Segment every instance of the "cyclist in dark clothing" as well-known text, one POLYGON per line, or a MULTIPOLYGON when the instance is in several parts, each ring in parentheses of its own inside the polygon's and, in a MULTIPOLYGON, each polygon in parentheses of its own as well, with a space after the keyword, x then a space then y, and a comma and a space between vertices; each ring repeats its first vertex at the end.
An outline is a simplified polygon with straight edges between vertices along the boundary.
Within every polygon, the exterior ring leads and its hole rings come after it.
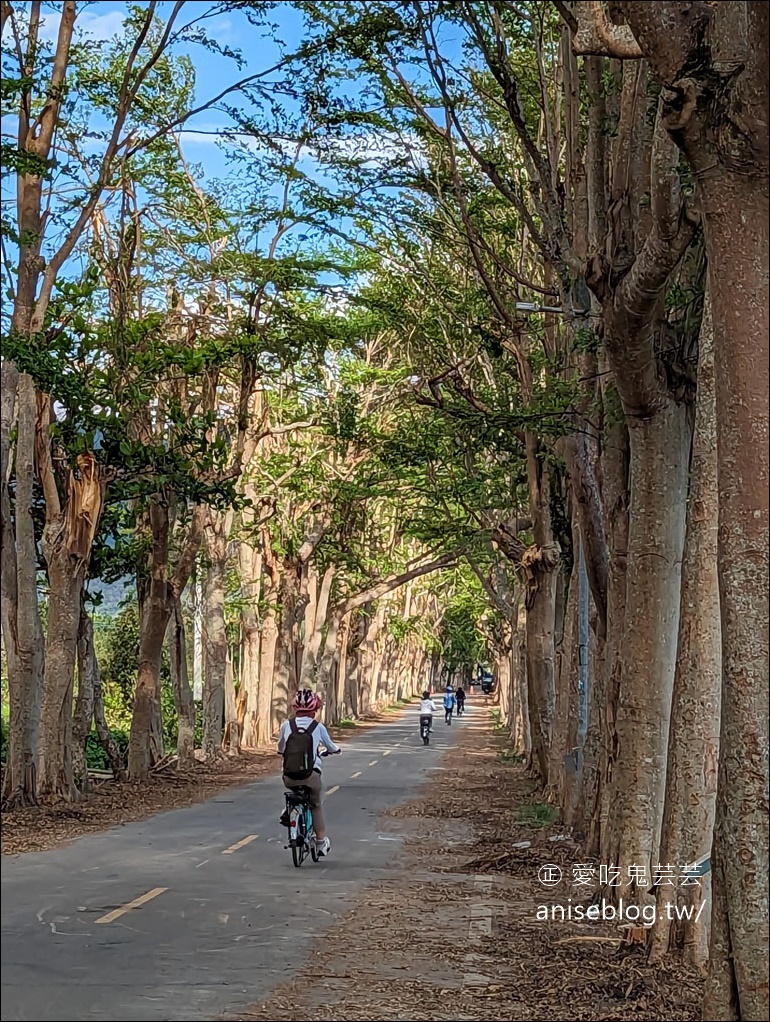
POLYGON ((458 717, 462 715, 464 711, 465 695, 463 687, 459 687, 455 692, 456 710, 458 717))

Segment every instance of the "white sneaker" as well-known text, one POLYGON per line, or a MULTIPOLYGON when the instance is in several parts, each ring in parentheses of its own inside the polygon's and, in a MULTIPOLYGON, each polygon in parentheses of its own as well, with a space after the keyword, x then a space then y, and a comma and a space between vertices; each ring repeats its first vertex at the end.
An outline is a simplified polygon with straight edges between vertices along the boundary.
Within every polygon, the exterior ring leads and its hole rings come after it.
POLYGON ((327 838, 316 841, 316 850, 319 857, 327 856, 330 852, 331 848, 331 841, 327 838))

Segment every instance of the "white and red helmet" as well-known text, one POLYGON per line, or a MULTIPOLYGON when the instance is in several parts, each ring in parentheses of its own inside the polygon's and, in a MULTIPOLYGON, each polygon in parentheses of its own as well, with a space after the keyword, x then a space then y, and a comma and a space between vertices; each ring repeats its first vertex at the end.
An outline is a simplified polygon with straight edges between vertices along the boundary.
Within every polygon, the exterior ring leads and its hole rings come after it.
POLYGON ((292 706, 296 714, 300 715, 303 713, 310 715, 315 714, 321 707, 322 701, 319 695, 311 690, 307 689, 297 691, 292 702, 292 706))

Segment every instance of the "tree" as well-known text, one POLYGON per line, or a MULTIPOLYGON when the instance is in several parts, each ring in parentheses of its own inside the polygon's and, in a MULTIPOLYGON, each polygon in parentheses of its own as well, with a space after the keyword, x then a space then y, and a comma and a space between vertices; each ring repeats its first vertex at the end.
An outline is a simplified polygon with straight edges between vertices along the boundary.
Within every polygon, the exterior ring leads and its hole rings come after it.
POLYGON ((765 609, 768 578, 767 386, 752 368, 768 357, 768 86, 764 70, 768 45, 768 6, 752 2, 723 5, 628 2, 616 5, 661 82, 664 124, 692 167, 704 217, 714 329, 715 364, 720 367, 716 390, 719 503, 718 563, 722 620, 723 679, 720 771, 714 851, 713 924, 710 970, 704 1013, 726 1019, 760 1018, 769 1013, 765 950, 768 932, 768 849, 766 808, 768 777, 768 627, 765 609), (746 750, 740 757, 727 750, 746 750))

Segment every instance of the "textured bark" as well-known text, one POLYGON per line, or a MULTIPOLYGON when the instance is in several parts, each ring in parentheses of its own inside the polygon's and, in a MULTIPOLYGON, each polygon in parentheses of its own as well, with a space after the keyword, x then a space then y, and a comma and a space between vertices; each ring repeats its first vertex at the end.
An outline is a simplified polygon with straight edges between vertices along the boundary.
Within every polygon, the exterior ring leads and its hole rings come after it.
POLYGON ((600 857, 601 839, 603 779, 607 761, 607 752, 605 744, 605 724, 607 709, 606 641, 598 638, 595 627, 589 629, 587 723, 579 782, 579 792, 569 820, 564 820, 571 829, 574 838, 591 856, 600 857))
POLYGON ((164 750, 160 693, 160 680, 162 651, 168 624, 173 608, 165 580, 153 580, 144 599, 140 599, 140 646, 136 688, 129 744, 128 771, 132 779, 146 779, 153 765, 163 757, 164 750))
MULTIPOLYGON (((696 413, 690 473, 687 530, 682 577, 680 622, 673 701, 665 807, 659 856, 661 863, 689 864, 710 852, 714 826, 721 692, 721 630, 717 565, 717 527, 718 509, 715 389, 711 315, 707 301, 700 336, 696 413)), ((660 960, 670 949, 682 949, 687 962, 703 970, 708 960, 710 877, 708 873, 697 883, 678 887, 675 902, 694 914, 690 921, 670 922, 661 903, 672 900, 670 889, 659 888, 659 911, 650 951, 651 960, 660 960)))
POLYGON ((94 644, 92 618, 81 603, 77 654, 78 660, 78 691, 73 740, 73 752, 76 776, 82 776, 82 787, 86 789, 86 745, 93 721, 99 742, 107 757, 116 780, 124 780, 125 772, 119 749, 105 720, 101 677, 94 644))
POLYGON ((570 745, 571 722, 577 705, 577 638, 578 582, 577 564, 573 563, 572 570, 568 575, 564 566, 559 575, 558 586, 567 592, 561 601, 557 601, 557 612, 559 603, 563 601, 563 627, 559 630, 561 634, 556 643, 555 705, 550 754, 549 796, 555 804, 562 806, 568 776, 574 776, 574 769, 570 770, 570 758, 574 760, 574 751, 570 745))
POLYGON ((327 622, 331 589, 335 571, 334 566, 328 566, 319 585, 316 570, 311 566, 314 577, 312 588, 312 595, 304 614, 305 633, 299 683, 299 688, 313 688, 315 683, 324 630, 327 622))
POLYGON ((608 621, 602 673, 593 675, 600 707, 600 757, 598 775, 599 791, 588 800, 597 808, 591 820, 587 844, 593 854, 600 854, 603 862, 608 862, 610 835, 608 826, 612 785, 618 752, 618 740, 616 728, 621 674, 624 658, 624 638, 626 610, 629 531, 629 434, 614 387, 604 392, 605 415, 614 423, 608 428, 608 438, 602 458, 602 470, 610 530, 610 571, 608 589, 608 621))
POLYGON ((72 799, 76 796, 72 762, 72 708, 76 656, 83 587, 94 541, 104 505, 105 481, 103 472, 92 453, 78 455, 76 468, 55 469, 50 428, 53 418, 52 401, 44 395, 37 395, 36 464, 45 502, 45 522, 41 545, 46 567, 49 588, 43 693, 41 712, 41 738, 37 779, 40 793, 72 799))
POLYGON ((195 734, 196 710, 192 688, 190 684, 187 657, 187 644, 185 624, 181 600, 177 599, 168 627, 167 638, 170 661, 170 671, 173 697, 178 720, 177 750, 178 762, 177 770, 183 771, 192 769, 195 764, 195 734))
POLYGON ((72 756, 73 776, 81 792, 89 791, 87 767, 87 745, 93 720, 95 675, 94 667, 99 671, 93 651, 92 627, 82 594, 77 653, 77 694, 72 725, 72 756))
POLYGON ((85 576, 85 563, 72 557, 61 533, 62 523, 56 520, 44 529, 43 545, 49 583, 49 593, 43 694, 41 712, 40 746, 37 777, 39 794, 58 796, 71 800, 78 794, 74 781, 72 757, 72 723, 74 678, 82 592, 85 576), (55 532, 50 535, 51 524, 55 532))
POLYGON ((3 782, 3 804, 5 808, 34 804, 37 798, 36 767, 44 659, 44 643, 37 596, 37 558, 33 519, 32 520, 36 407, 34 382, 27 374, 18 374, 12 366, 3 362, 3 455, 8 460, 14 389, 17 396, 17 430, 15 468, 16 485, 14 515, 12 520, 8 487, 7 462, 2 477, 2 620, 8 667, 10 707, 7 760, 3 782))
POLYGON ((759 1020, 770 1015, 767 966, 768 924, 768 457, 768 394, 766 376, 757 370, 768 363, 768 107, 767 60, 770 12, 766 3, 695 4, 626 2, 618 5, 664 87, 666 126, 692 165, 703 212, 715 349, 719 507, 718 562, 722 632, 722 689, 721 750, 712 869, 714 893, 710 966, 703 1017, 720 1020, 759 1020))
POLYGON ((515 752, 523 756, 528 764, 531 760, 532 750, 527 675, 526 640, 526 611, 521 600, 516 609, 513 657, 514 691, 514 732, 513 736, 515 752))
MULTIPOLYGON (((557 693, 557 716, 559 727, 555 734, 558 739, 558 749, 554 743, 553 759, 558 762, 558 771, 552 770, 556 783, 552 798, 560 805, 565 825, 570 828, 580 786, 581 753, 578 736, 580 707, 579 694, 579 613, 580 609, 579 598, 580 580, 577 556, 574 561, 569 583, 562 654, 557 693)), ((573 550, 577 551, 580 543, 577 514, 573 512, 573 550)))
POLYGON ((140 615, 140 646, 136 688, 129 745, 128 768, 132 779, 143 780, 147 778, 152 767, 164 754, 160 691, 162 652, 167 630, 175 605, 186 587, 201 542, 205 510, 201 504, 193 509, 190 522, 182 534, 176 569, 170 578, 169 549, 170 527, 169 509, 163 501, 151 500, 148 506, 144 524, 151 549, 147 561, 138 566, 138 592, 140 615))
POLYGON ((227 643, 224 608, 226 575, 226 564, 224 558, 215 557, 209 561, 203 580, 203 644, 204 666, 203 711, 203 752, 206 757, 215 757, 221 749, 223 732, 225 697, 225 677, 227 661, 227 643))
MULTIPOLYGON (((670 714, 676 658, 691 430, 687 408, 671 403, 653 418, 630 421, 630 503, 627 584, 622 668, 616 724, 618 754, 613 780, 614 800, 611 809, 612 842, 608 861, 619 866, 627 878, 629 865, 643 866, 648 879, 657 865, 658 846, 664 800, 670 714)), ((633 882, 623 895, 646 894, 646 890, 635 891, 633 882)))
POLYGON ((556 588, 560 559, 558 546, 532 547, 524 555, 523 562, 527 575, 525 602, 526 614, 526 640, 528 701, 534 765, 544 785, 548 781, 553 717, 555 705, 554 650, 556 588))

